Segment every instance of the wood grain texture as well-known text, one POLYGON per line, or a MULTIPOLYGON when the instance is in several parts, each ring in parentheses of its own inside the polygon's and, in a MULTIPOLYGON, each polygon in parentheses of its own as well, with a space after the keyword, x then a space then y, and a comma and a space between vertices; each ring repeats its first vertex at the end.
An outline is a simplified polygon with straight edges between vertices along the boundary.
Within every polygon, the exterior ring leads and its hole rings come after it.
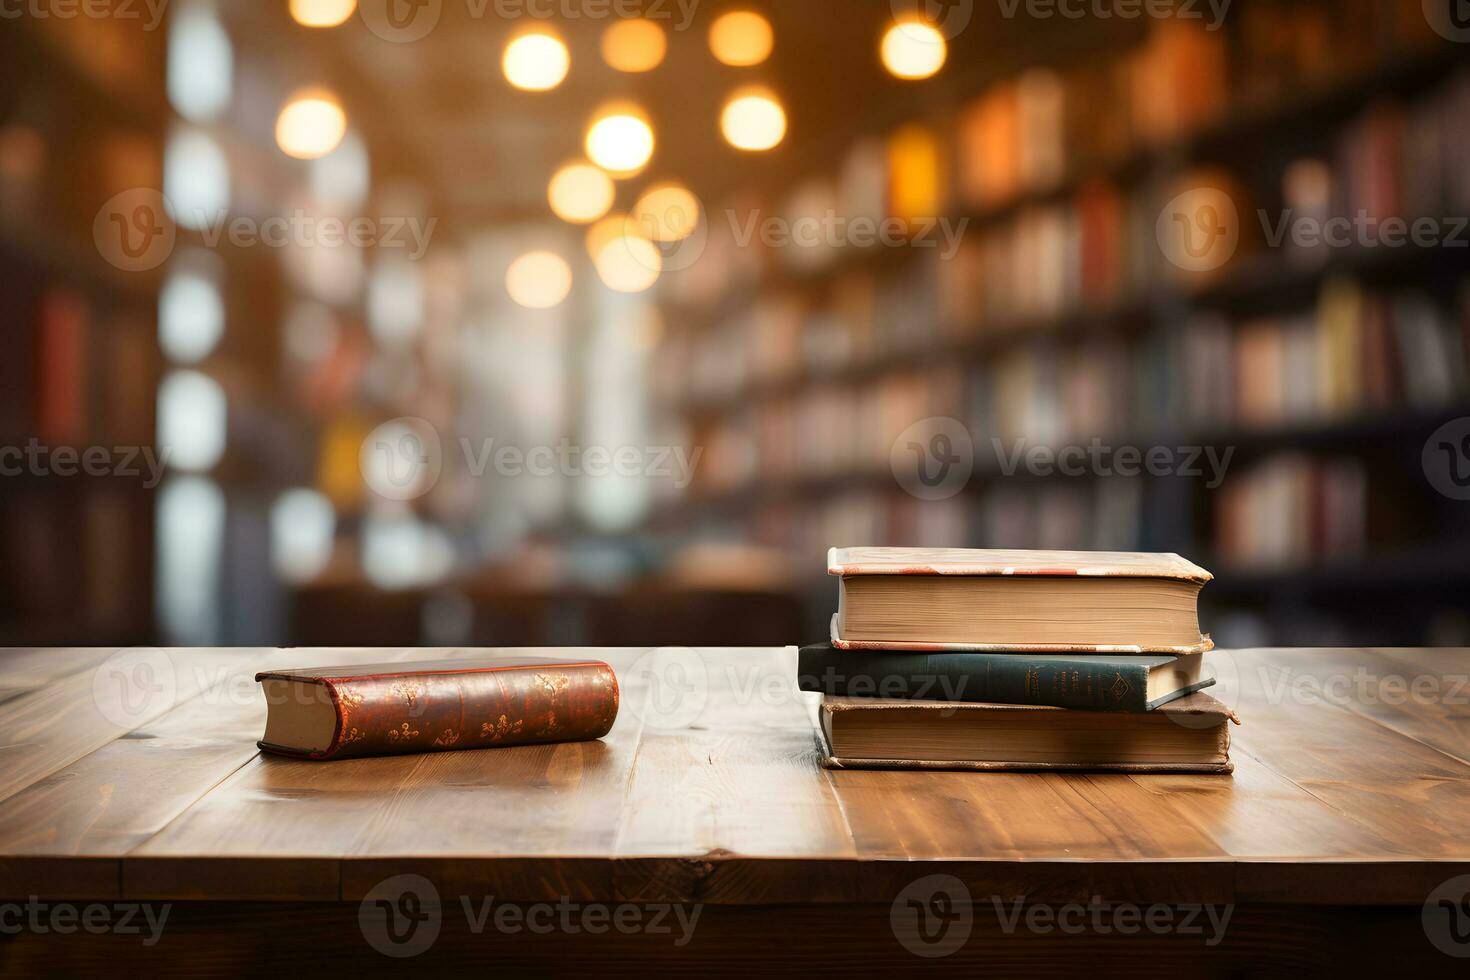
POLYGON ((819 767, 812 698, 796 690, 794 650, 578 650, 574 655, 609 661, 617 670, 625 704, 613 729, 602 741, 323 763, 259 757, 260 702, 230 694, 256 669, 485 655, 485 651, 403 650, 163 651, 174 681, 169 698, 126 702, 127 687, 99 672, 117 661, 105 650, 48 660, 35 650, 0 657, 0 688, 23 687, 0 712, 0 893, 105 898, 355 901, 392 874, 423 873, 449 894, 493 894, 516 901, 587 900, 704 902, 723 907, 886 902, 924 874, 954 874, 974 892, 1023 895, 1037 901, 1118 900, 1417 905, 1441 881, 1470 869, 1470 771, 1466 713, 1451 690, 1454 678, 1470 671, 1470 651, 1217 651, 1218 696, 1238 712, 1232 777, 826 771, 819 767), (1438 698, 1309 698, 1301 688, 1360 671, 1375 677, 1438 677, 1438 698))

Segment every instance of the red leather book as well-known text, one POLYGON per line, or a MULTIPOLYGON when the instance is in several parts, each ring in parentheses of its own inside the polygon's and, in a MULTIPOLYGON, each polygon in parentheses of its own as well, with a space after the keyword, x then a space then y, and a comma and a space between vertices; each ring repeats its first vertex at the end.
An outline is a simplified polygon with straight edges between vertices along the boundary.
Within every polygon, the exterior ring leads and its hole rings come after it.
POLYGON ((620 693, 614 672, 605 662, 521 658, 513 660, 471 659, 269 671, 255 675, 264 688, 269 710, 265 734, 258 744, 265 751, 302 759, 321 760, 596 739, 608 733, 616 718, 620 693))

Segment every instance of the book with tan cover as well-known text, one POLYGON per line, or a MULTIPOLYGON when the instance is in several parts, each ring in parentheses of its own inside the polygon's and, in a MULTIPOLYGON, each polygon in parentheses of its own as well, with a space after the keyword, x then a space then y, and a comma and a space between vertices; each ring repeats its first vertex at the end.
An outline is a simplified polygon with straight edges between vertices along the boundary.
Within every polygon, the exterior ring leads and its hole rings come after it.
POLYGON ((829 552, 828 573, 840 577, 839 609, 832 621, 831 642, 840 649, 1056 652, 1188 655, 1213 649, 1213 641, 1199 630, 1197 603, 1199 591, 1212 577, 1209 572, 1176 554, 1105 552, 887 548, 834 548, 829 552))
POLYGON ((900 769, 1021 770, 1229 773, 1230 723, 1240 723, 1228 706, 1199 691, 1146 713, 1081 711, 1049 706, 948 702, 824 696, 818 711, 825 767, 837 769, 900 769))

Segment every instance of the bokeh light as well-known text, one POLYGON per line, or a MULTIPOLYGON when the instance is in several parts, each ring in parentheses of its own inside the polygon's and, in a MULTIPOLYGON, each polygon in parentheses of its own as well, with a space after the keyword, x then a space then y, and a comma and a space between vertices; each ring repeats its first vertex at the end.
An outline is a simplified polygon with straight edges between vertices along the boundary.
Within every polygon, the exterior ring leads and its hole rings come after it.
POLYGON ((742 150, 759 151, 771 149, 783 140, 786 130, 786 118, 784 110, 774 94, 764 89, 746 89, 736 93, 724 107, 720 119, 722 133, 730 144, 742 150))
POLYGON ((347 122, 345 112, 336 97, 327 90, 318 88, 299 91, 291 97, 278 116, 276 126, 276 141, 284 153, 299 159, 316 159, 334 151, 346 134, 347 122))
POLYGON ((630 215, 636 229, 654 242, 673 242, 681 240, 693 233, 700 219, 700 205, 696 196, 687 188, 675 182, 664 182, 651 187, 640 196, 630 215))
POLYGON ((734 11, 722 15, 713 22, 709 34, 709 45, 716 58, 727 66, 745 67, 760 64, 770 55, 774 39, 772 27, 762 15, 749 11, 734 11))
POLYGON ((589 159, 613 175, 621 177, 631 176, 642 170, 652 156, 655 144, 654 133, 644 114, 638 108, 625 104, 605 108, 596 116, 586 135, 585 146, 589 159))
POLYGON ((592 222, 604 216, 612 206, 615 195, 615 185, 605 172, 594 166, 584 163, 573 163, 564 166, 554 174, 548 186, 548 200, 553 213, 566 222, 581 224, 592 222))
POLYGON ((549 251, 533 251, 520 256, 509 266, 506 276, 506 288, 512 299, 520 305, 532 309, 546 309, 559 305, 569 294, 572 283, 572 270, 561 257, 549 251))
POLYGON ((315 28, 335 27, 345 22, 356 10, 356 0, 290 0, 290 14, 299 25, 315 28))
POLYGON ((599 277, 607 287, 618 292, 631 293, 641 292, 651 287, 658 279, 662 268, 661 254, 655 244, 642 236, 625 232, 609 238, 594 252, 593 261, 599 277))
POLYGON ((502 67, 506 78, 516 88, 528 91, 547 91, 560 85, 570 69, 570 56, 566 45, 558 38, 546 33, 527 33, 516 38, 507 45, 502 58, 502 67))
POLYGON ((947 57, 947 46, 943 34, 933 25, 915 19, 892 24, 881 41, 881 58, 889 72, 900 79, 915 80, 931 77, 941 69, 947 57))
POLYGON ((662 27, 655 22, 645 18, 617 20, 604 31, 601 41, 601 50, 605 62, 616 70, 628 73, 647 72, 657 67, 664 59, 667 48, 667 40, 662 27))

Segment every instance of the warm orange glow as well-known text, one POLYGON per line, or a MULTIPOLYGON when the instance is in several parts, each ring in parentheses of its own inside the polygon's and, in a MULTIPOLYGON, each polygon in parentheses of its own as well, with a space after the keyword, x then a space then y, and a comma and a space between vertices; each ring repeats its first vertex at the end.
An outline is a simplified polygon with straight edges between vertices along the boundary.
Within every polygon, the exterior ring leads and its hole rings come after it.
POLYGON ((652 128, 641 110, 629 103, 606 107, 596 116, 586 135, 585 146, 589 159, 616 177, 632 176, 642 170, 652 156, 655 140, 652 128))
POLYGON ((786 132, 786 118, 784 110, 774 94, 765 89, 751 88, 738 91, 725 106, 721 115, 721 129, 727 141, 732 145, 743 150, 758 151, 771 149, 781 142, 786 132))
POLYGON ((276 122, 276 141, 284 153, 299 159, 316 159, 333 151, 340 143, 345 135, 347 122, 345 112, 334 94, 324 89, 307 89, 295 93, 281 111, 276 122))
POLYGON ((688 188, 672 181, 652 186, 640 196, 630 215, 633 226, 637 231, 655 242, 673 242, 681 240, 693 233, 700 219, 700 203, 688 188))
POLYGON ((658 66, 664 59, 667 47, 667 41, 662 27, 652 20, 639 18, 618 20, 606 29, 601 40, 602 55, 607 64, 616 70, 629 73, 647 72, 658 66))
POLYGON ((551 209, 560 219, 573 223, 582 224, 594 221, 604 216, 612 205, 615 195, 615 187, 612 180, 601 169, 586 163, 573 163, 562 167, 552 178, 548 187, 548 198, 551 209))
POLYGON ((290 0, 290 14, 299 25, 315 28, 326 28, 338 26, 352 16, 356 9, 356 0, 290 0))
POLYGON ((525 33, 511 41, 505 49, 502 60, 503 71, 508 81, 517 88, 528 91, 547 91, 559 85, 567 75, 570 65, 570 56, 566 45, 558 38, 548 33, 525 33))
POLYGON ((762 15, 749 11, 734 11, 722 15, 713 22, 709 34, 709 45, 716 58, 724 64, 739 67, 753 66, 765 61, 770 54, 773 46, 773 32, 769 23, 762 15))
POLYGON ((890 137, 888 148, 890 183, 890 211, 894 216, 908 219, 936 216, 940 210, 939 196, 941 156, 938 143, 933 133, 922 125, 910 124, 899 129, 890 137))
POLYGON ((907 20, 891 25, 881 41, 881 58, 888 71, 900 79, 916 80, 931 77, 941 69, 947 57, 947 45, 942 33, 932 25, 918 20, 907 20))
POLYGON ((647 239, 637 235, 621 234, 606 241, 593 255, 594 266, 604 284, 615 291, 629 293, 641 292, 651 287, 659 278, 662 264, 661 255, 656 245, 647 239))
POLYGON ((569 294, 572 283, 571 267, 559 256, 549 251, 533 251, 525 254, 516 259, 507 270, 506 281, 507 292, 517 304, 532 309, 545 309, 559 305, 569 294))

